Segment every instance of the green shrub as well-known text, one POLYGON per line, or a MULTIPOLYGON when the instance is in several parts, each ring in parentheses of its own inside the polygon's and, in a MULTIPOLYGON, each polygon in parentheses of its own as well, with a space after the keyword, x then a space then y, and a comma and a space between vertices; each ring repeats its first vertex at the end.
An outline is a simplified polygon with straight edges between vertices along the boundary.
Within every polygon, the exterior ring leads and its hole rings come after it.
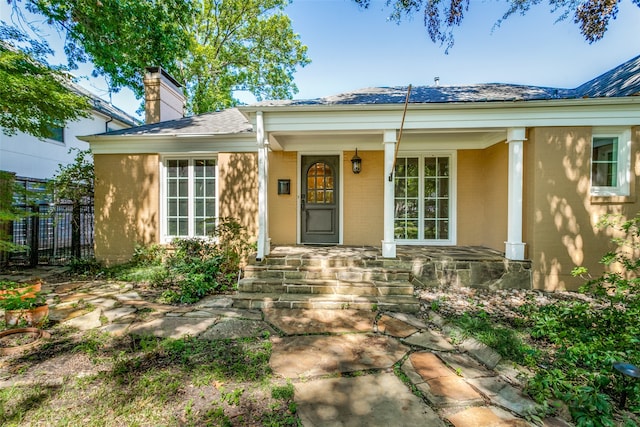
POLYGON ((235 289, 242 264, 246 259, 253 247, 244 228, 236 221, 230 218, 221 218, 213 229, 213 239, 209 240, 197 238, 177 239, 173 241, 173 252, 164 258, 164 271, 154 276, 153 285, 168 288, 163 293, 161 298, 164 303, 194 303, 209 294, 220 293, 235 289))
MULTIPOLYGON (((614 418, 615 410, 623 392, 628 394, 628 408, 631 412, 640 413, 640 384, 625 385, 620 374, 614 370, 612 364, 618 360, 640 366, 640 282, 637 276, 640 271, 640 260, 634 256, 639 247, 640 229, 640 215, 625 222, 609 215, 601 221, 602 226, 611 227, 626 234, 624 238, 614 239, 617 249, 604 255, 600 261, 609 268, 600 277, 588 278, 581 291, 595 298, 598 304, 589 304, 579 300, 565 301, 541 307, 529 308, 532 323, 531 336, 549 344, 556 350, 541 362, 541 366, 553 366, 553 369, 540 369, 528 383, 528 392, 539 401, 551 398, 559 399, 565 402, 578 426, 606 426, 615 425, 614 418)), ((574 270, 574 275, 588 276, 587 270, 581 267, 574 270)))

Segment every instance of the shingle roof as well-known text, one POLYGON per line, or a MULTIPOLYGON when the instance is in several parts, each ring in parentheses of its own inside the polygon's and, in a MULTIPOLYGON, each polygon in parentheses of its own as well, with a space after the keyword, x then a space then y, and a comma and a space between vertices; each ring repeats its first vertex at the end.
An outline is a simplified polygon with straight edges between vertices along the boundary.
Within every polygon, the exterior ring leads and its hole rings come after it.
POLYGON ((576 90, 581 97, 611 97, 632 96, 640 94, 640 55, 634 58, 579 86, 576 90))
MULTIPOLYGON (((494 83, 459 86, 416 86, 412 88, 409 102, 412 104, 429 103, 509 101, 549 99, 565 98, 571 96, 573 91, 565 89, 494 83)), ((280 106, 311 105, 396 104, 405 102, 408 87, 376 87, 374 88, 366 88, 327 97, 303 100, 265 101, 252 105, 255 106, 280 106)))
MULTIPOLYGON (((640 94, 640 56, 638 56, 574 89, 570 89, 495 83, 453 86, 413 86, 409 103, 414 104, 468 102, 525 101, 559 99, 572 99, 588 97, 622 97, 640 94)), ((184 134, 217 135, 238 134, 253 131, 252 126, 236 107, 227 110, 202 114, 195 116, 106 133, 105 136, 132 135, 161 135, 184 134)), ((407 87, 377 87, 361 89, 336 95, 313 99, 264 101, 250 105, 249 107, 275 106, 365 105, 384 104, 403 104, 406 98, 407 87)))
POLYGON ((112 104, 106 101, 77 84, 75 83, 67 83, 72 90, 80 95, 86 96, 91 100, 91 104, 93 109, 130 126, 136 126, 140 124, 140 121, 112 104))
POLYGON ((252 132, 252 127, 244 115, 237 108, 233 108, 222 111, 207 113, 185 118, 144 125, 133 128, 114 131, 102 134, 110 136, 133 135, 169 135, 180 134, 185 135, 190 134, 213 135, 236 134, 246 132, 252 132))

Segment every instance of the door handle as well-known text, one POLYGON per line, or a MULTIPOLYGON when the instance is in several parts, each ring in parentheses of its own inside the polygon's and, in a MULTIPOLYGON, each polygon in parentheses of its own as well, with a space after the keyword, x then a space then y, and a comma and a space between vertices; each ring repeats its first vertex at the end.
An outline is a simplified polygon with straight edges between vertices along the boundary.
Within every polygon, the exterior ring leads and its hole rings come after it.
POLYGON ((306 198, 304 194, 302 195, 301 196, 301 210, 304 211, 305 209, 305 198, 306 198))

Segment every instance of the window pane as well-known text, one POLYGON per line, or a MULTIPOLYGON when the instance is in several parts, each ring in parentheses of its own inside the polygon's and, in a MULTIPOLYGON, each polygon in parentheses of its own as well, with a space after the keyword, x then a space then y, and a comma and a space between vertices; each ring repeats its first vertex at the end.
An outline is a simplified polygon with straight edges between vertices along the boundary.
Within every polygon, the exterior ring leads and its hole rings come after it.
POLYGON ((436 200, 432 199, 425 201, 425 208, 424 217, 427 218, 435 218, 436 216, 436 200))
POLYGON ((441 239, 448 239, 448 234, 449 236, 448 229, 448 221, 439 221, 438 228, 438 238, 441 239))
POLYGON ((448 158, 438 158, 438 170, 437 172, 439 176, 448 176, 449 174, 449 163, 448 158))
POLYGON ((202 217, 204 214, 204 200, 202 199, 199 199, 195 200, 195 213, 196 217, 202 217))
POLYGON ((406 175, 412 177, 417 177, 419 173, 418 164, 418 158, 408 158, 406 163, 407 167, 407 171, 406 175))
POLYGON ((216 204, 215 200, 207 200, 205 206, 205 216, 209 218, 215 217, 215 210, 216 204))
POLYGON ((178 222, 178 234, 176 235, 183 236, 187 236, 188 234, 188 220, 186 219, 179 219, 178 222))
POLYGON ((424 169, 425 176, 435 176, 437 175, 436 166, 436 158, 425 158, 424 162, 425 164, 425 171, 424 169))
POLYGON ((177 220, 174 219, 170 219, 168 222, 168 235, 173 236, 177 235, 177 220))
POLYGON ((438 205, 438 217, 441 218, 448 218, 449 214, 448 206, 449 204, 447 199, 440 199, 438 205))
POLYGON ((448 197, 449 193, 448 183, 449 184, 448 178, 440 178, 438 184, 438 197, 448 197))
POLYGON ((592 185, 599 186, 613 187, 617 186, 618 140, 616 137, 595 137, 593 141, 592 170, 592 185))
POLYGON ((425 239, 434 239, 436 238, 436 234, 435 230, 436 222, 435 220, 428 220, 424 222, 425 229, 424 231, 425 235, 425 239))

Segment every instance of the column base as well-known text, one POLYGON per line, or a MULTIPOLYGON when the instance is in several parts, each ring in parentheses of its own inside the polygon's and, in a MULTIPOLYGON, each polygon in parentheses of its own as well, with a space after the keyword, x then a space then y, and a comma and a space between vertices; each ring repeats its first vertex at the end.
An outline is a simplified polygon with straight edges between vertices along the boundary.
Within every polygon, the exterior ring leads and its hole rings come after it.
POLYGON ((525 243, 519 242, 505 242, 505 258, 512 260, 525 260, 525 243))
POLYGON ((382 242, 382 256, 385 258, 395 258, 396 256, 396 245, 395 241, 389 241, 391 242, 383 241, 382 242))

